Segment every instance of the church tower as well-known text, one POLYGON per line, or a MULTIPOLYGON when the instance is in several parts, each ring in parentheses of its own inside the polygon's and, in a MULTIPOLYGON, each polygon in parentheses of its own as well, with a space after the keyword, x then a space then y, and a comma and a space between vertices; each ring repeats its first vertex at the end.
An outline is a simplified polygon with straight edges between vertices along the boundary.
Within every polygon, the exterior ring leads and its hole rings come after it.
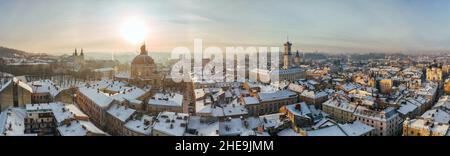
POLYGON ((81 49, 80 58, 80 60, 84 62, 84 53, 83 49, 81 49))
POLYGON ((296 65, 297 67, 300 66, 301 60, 299 53, 299 51, 297 50, 294 60, 295 67, 296 65))

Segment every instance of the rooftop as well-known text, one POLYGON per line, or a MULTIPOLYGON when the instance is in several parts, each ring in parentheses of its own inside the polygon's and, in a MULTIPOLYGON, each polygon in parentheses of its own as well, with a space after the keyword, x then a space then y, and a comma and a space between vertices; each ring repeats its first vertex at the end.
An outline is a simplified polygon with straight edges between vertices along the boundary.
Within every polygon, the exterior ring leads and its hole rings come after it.
POLYGON ((154 120, 153 119, 154 117, 152 116, 144 115, 139 119, 133 119, 127 122, 124 126, 125 127, 132 131, 137 132, 144 135, 149 135, 151 134, 154 120))

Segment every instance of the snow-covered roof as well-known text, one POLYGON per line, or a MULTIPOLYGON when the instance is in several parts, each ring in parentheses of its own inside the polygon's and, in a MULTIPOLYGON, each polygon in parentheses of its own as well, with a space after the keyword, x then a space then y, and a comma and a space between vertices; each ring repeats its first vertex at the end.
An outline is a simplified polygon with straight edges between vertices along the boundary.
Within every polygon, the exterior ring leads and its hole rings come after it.
POLYGON ((94 70, 94 72, 107 72, 114 71, 114 68, 108 67, 106 68, 99 68, 94 70))
POLYGON ((127 122, 124 126, 125 127, 132 131, 140 133, 146 135, 150 135, 152 131, 153 123, 153 116, 144 115, 139 119, 133 119, 127 122))
POLYGON ((135 102, 139 103, 138 101, 134 101, 145 94, 150 88, 146 88, 142 89, 135 86, 130 85, 120 81, 111 81, 103 80, 101 81, 97 81, 93 83, 88 86, 84 86, 79 88, 80 92, 86 96, 97 104, 101 107, 107 107, 114 100, 121 102, 127 100, 131 102, 135 102))
POLYGON ((246 109, 244 105, 241 105, 237 103, 237 99, 235 99, 231 102, 233 103, 227 104, 222 106, 223 112, 225 116, 229 116, 244 115, 248 114, 248 110, 246 109))
POLYGON ((294 104, 286 105, 286 108, 287 110, 295 115, 300 116, 306 116, 307 118, 307 115, 312 115, 310 110, 306 103, 303 102, 299 104, 294 104), (296 107, 300 107, 300 109, 296 109, 296 107), (296 106, 299 105, 301 106, 296 106))
POLYGON ((57 123, 60 123, 67 119, 74 118, 74 113, 70 112, 65 106, 64 104, 60 103, 50 103, 49 105, 55 118, 57 123))
POLYGON ((408 102, 405 104, 400 106, 400 107, 397 111, 402 114, 405 115, 416 110, 418 107, 418 106, 413 104, 409 102, 408 102))
POLYGON ((246 105, 252 105, 259 104, 259 100, 257 98, 249 96, 250 97, 243 97, 243 100, 246 105))
POLYGON ((107 135, 107 133, 106 133, 97 127, 92 123, 88 121, 71 121, 70 124, 64 125, 57 127, 57 129, 60 135, 63 136, 86 136, 89 132, 98 135, 107 135))
POLYGON ((71 87, 76 86, 82 82, 76 81, 62 81, 61 83, 57 84, 53 82, 53 81, 49 79, 34 81, 26 83, 27 82, 22 81, 18 81, 20 79, 16 79, 17 81, 19 86, 27 90, 31 93, 47 93, 54 97, 60 93, 62 91, 70 88, 71 87))
POLYGON ((233 118, 233 119, 226 121, 220 122, 219 125, 219 135, 222 136, 237 136, 247 131, 252 131, 250 130, 248 125, 245 125, 244 120, 243 120, 239 118, 233 118))
POLYGON ((441 96, 441 97, 437 103, 432 107, 435 108, 440 108, 438 107, 445 108, 446 110, 450 110, 450 96, 441 96))
POLYGON ((318 92, 305 90, 305 92, 304 90, 301 94, 301 96, 307 97, 312 99, 316 99, 326 97, 329 95, 325 92, 321 91, 318 92))
POLYGON ((347 123, 342 125, 338 125, 343 129, 347 135, 348 136, 360 136, 370 132, 370 131, 374 130, 374 128, 359 121, 355 121, 352 123, 347 123))
POLYGON ((159 105, 166 106, 181 107, 183 103, 183 95, 176 93, 156 93, 150 100, 149 98, 148 104, 151 105, 159 105))
POLYGON ((331 126, 315 130, 313 130, 307 131, 307 135, 310 136, 346 136, 345 132, 337 125, 333 125, 335 126, 331 126))
POLYGON ((127 72, 118 72, 120 73, 116 73, 115 76, 116 78, 131 79, 131 74, 127 72))
POLYGON ((301 136, 300 134, 296 132, 291 128, 286 128, 288 129, 285 129, 277 133, 278 136, 301 136))
MULTIPOLYGON (((25 132, 25 128, 24 121, 27 116, 25 110, 20 108, 11 108, 1 112, 0 117, 0 134, 3 134, 7 136, 19 136, 28 135, 23 132, 25 132)), ((30 135, 34 135, 32 134, 27 134, 30 135)))
POLYGON ((283 99, 292 98, 296 96, 295 92, 294 92, 287 90, 282 90, 272 93, 259 93, 258 95, 260 100, 263 101, 268 101, 279 100, 283 99))
POLYGON ((427 111, 420 117, 427 119, 431 119, 435 122, 448 124, 449 122, 450 124, 450 114, 442 110, 438 109, 432 109, 427 111))
POLYGON ((424 129, 432 132, 436 132, 442 134, 447 134, 449 128, 449 124, 436 123, 432 123, 434 122, 427 119, 413 119, 408 121, 410 122, 408 123, 410 127, 420 129, 424 129))
POLYGON ((52 110, 51 106, 49 105, 51 104, 44 103, 42 104, 26 104, 25 109, 28 112, 37 112, 35 111, 44 112, 51 112, 52 110))
POLYGON ((79 88, 79 92, 88 98, 95 104, 102 108, 107 108, 113 101, 113 99, 107 96, 106 96, 102 93, 93 88, 83 87, 81 88, 79 88))
POLYGON ((136 111, 136 110, 129 108, 125 107, 127 106, 114 105, 112 106, 111 106, 107 112, 114 117, 118 119, 123 122, 126 122, 136 111))
POLYGON ((187 130, 194 130, 192 135, 203 136, 218 136, 219 134, 219 122, 209 122, 211 123, 206 122, 202 122, 199 116, 191 116, 189 119, 187 130))
POLYGON ((276 114, 271 114, 260 116, 259 118, 261 122, 261 124, 263 124, 265 128, 275 128, 281 126, 283 123, 282 119, 281 121, 281 116, 285 116, 284 115, 283 113, 274 113, 276 114))

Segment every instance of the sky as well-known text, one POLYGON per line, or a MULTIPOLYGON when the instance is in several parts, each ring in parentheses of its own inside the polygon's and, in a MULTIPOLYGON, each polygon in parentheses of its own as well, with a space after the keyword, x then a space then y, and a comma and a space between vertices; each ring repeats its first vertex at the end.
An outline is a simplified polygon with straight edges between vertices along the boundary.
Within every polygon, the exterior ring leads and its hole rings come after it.
POLYGON ((288 36, 293 45, 293 49, 303 51, 340 52, 408 52, 447 51, 450 47, 450 1, 446 0, 290 0, 154 0, 78 0, 74 1, 66 0, 0 0, 0 45, 32 52, 59 53, 70 53, 76 48, 83 48, 88 52, 124 52, 137 51, 139 46, 128 42, 121 36, 120 27, 131 18, 136 18, 145 22, 149 30, 145 40, 150 51, 169 52, 176 47, 183 46, 192 48, 194 39, 203 39, 204 47, 215 46, 223 48, 229 46, 282 46, 288 36))

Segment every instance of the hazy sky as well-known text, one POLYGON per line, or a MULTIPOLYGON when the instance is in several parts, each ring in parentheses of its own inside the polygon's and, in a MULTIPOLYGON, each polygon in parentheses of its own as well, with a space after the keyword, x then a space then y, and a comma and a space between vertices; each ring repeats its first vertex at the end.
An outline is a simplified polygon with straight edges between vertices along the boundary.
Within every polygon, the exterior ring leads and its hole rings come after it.
POLYGON ((294 49, 313 51, 346 52, 363 51, 367 52, 374 51, 396 52, 413 51, 433 51, 450 49, 450 1, 446 0, 281 0, 144 0, 75 0, 0 0, 0 45, 35 52, 72 52, 74 48, 83 48, 87 51, 106 51, 111 52, 136 51, 137 47, 125 41, 119 31, 121 25, 129 18, 136 17, 143 20, 147 23, 150 30, 147 40, 151 51, 169 51, 178 46, 192 46, 194 38, 200 38, 204 40, 205 46, 281 46, 288 36, 294 44, 294 49))

